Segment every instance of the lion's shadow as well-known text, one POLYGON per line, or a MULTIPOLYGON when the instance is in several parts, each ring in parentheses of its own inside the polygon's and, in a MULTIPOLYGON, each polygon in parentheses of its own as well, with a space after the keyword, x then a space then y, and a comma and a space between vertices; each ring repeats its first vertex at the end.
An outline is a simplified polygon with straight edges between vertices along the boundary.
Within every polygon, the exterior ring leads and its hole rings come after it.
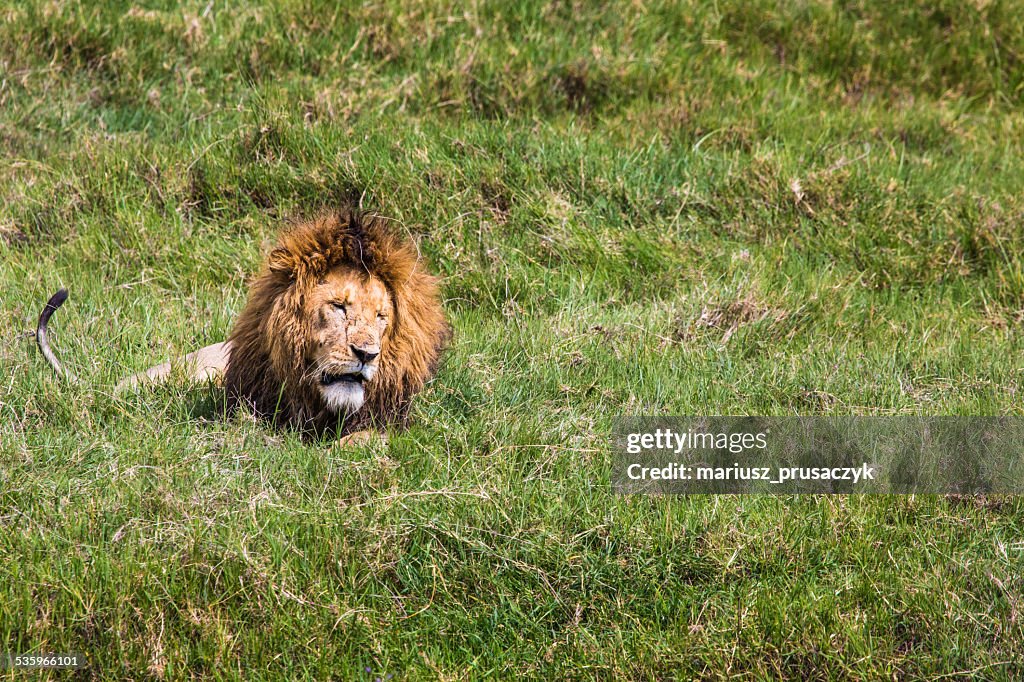
MULTIPOLYGON (((345 432, 346 420, 339 420, 336 424, 320 425, 316 428, 296 429, 282 414, 277 418, 260 416, 247 406, 230 406, 225 389, 212 385, 199 386, 155 386, 144 400, 160 402, 167 407, 163 418, 178 422, 195 422, 218 423, 224 425, 236 424, 240 418, 254 421, 270 431, 291 431, 297 433, 306 444, 326 443, 339 437, 345 432)), ((368 427, 374 427, 373 422, 359 419, 360 423, 368 427)))

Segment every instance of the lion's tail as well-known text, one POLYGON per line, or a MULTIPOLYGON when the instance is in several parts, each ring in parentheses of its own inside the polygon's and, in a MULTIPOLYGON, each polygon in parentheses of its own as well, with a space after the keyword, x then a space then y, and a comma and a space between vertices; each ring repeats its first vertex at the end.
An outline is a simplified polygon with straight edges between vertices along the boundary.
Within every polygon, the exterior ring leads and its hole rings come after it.
POLYGON ((49 299, 40 315, 36 332, 36 339, 40 349, 47 360, 57 373, 70 381, 77 382, 77 377, 62 365, 50 347, 47 334, 49 320, 53 313, 64 304, 68 297, 68 292, 65 288, 61 288, 49 299))

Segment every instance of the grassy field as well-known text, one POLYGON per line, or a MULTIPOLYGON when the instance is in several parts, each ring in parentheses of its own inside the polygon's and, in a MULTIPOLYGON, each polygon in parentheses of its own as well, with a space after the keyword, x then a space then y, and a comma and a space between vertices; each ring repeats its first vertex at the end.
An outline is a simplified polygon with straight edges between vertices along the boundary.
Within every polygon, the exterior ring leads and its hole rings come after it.
MULTIPOLYGON (((1024 14, 1009 0, 915 2, 722 0, 706 3, 441 2, 330 3, 319 0, 99 3, 58 1, 0 5, 0 649, 16 653, 78 650, 92 657, 86 679, 479 679, 1020 679, 1024 673, 1024 500, 1012 497, 618 497, 609 486, 611 418, 626 414, 1022 414, 1024 283, 1024 14), (311 443, 241 416, 223 418, 212 389, 167 388, 126 401, 110 396, 116 378, 224 337, 244 301, 246 280, 284 220, 351 199, 398 220, 443 279, 455 340, 440 374, 415 405, 413 426, 384 445, 347 449, 311 443), (54 346, 87 387, 61 385, 28 335, 44 300, 61 285, 72 297, 53 322, 54 346)), ((46 674, 0 671, 0 679, 46 679, 46 674)))

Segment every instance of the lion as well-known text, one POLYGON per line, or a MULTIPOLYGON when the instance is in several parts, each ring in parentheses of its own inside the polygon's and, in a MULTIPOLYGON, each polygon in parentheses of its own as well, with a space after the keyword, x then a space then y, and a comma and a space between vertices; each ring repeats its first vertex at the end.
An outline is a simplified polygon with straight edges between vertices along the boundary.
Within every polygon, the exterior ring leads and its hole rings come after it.
MULTIPOLYGON (((412 399, 433 375, 452 332, 443 312, 437 278, 427 272, 412 245, 398 236, 382 217, 342 208, 284 230, 257 277, 251 282, 245 306, 225 341, 187 354, 181 364, 192 381, 212 381, 224 388, 229 410, 245 406, 269 422, 316 434, 335 433, 345 442, 364 440, 389 425, 406 426, 412 399)), ((48 320, 68 297, 63 288, 52 297, 40 315, 36 339, 44 356, 58 373, 75 380, 54 355, 47 340, 48 320)), ((164 382, 178 363, 165 363, 129 377, 118 385, 118 391, 164 382)))

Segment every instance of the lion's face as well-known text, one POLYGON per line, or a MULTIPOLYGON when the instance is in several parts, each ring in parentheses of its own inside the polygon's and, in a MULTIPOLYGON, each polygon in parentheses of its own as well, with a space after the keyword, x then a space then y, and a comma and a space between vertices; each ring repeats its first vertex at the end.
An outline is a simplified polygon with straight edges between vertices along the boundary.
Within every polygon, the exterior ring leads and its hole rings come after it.
POLYGON ((311 342, 308 347, 306 376, 320 394, 325 404, 330 410, 341 413, 354 413, 363 405, 366 385, 374 380, 379 368, 378 362, 386 340, 386 331, 393 312, 391 300, 386 286, 377 278, 349 267, 339 267, 329 272, 305 298, 306 318, 311 321, 311 342))

